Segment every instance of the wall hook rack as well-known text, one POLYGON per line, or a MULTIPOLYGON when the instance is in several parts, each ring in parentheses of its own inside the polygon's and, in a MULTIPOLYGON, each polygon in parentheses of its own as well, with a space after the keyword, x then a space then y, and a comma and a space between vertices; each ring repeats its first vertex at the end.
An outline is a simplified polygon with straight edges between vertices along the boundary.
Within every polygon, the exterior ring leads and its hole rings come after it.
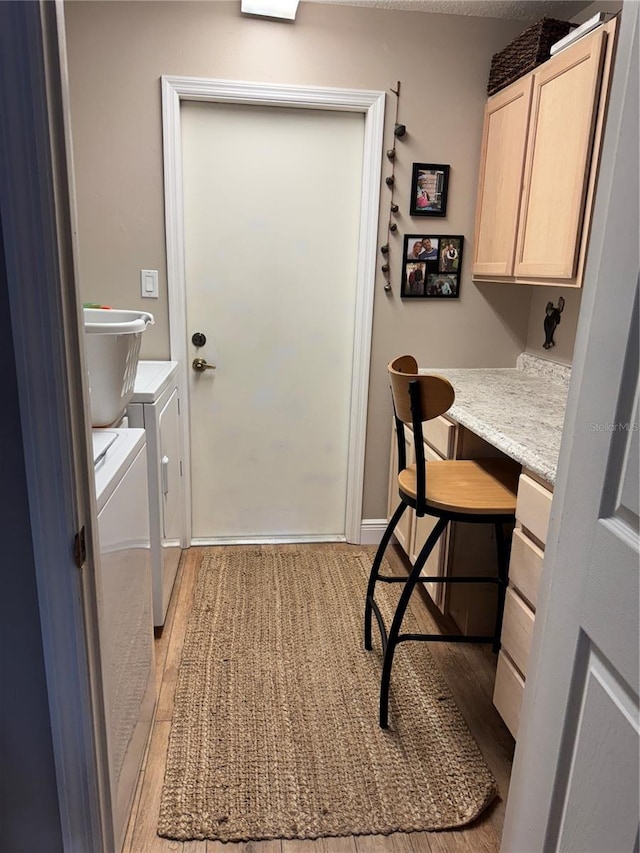
MULTIPOLYGON (((384 290, 387 294, 392 292, 392 286, 390 281, 391 265, 389 261, 389 235, 398 231, 398 227, 397 223, 390 219, 387 228, 387 243, 380 248, 381 253, 387 258, 386 262, 381 266, 381 271, 385 274, 386 280, 384 286, 384 290)), ((386 155, 391 163, 392 169, 391 174, 384 179, 391 192, 390 209, 392 214, 397 214, 399 210, 399 206, 394 202, 393 198, 395 183, 394 171, 395 173, 396 150, 394 141, 393 147, 386 150, 386 155)), ((396 97, 396 105, 394 127, 394 138, 402 138, 406 133, 406 126, 399 123, 399 102, 401 86, 401 81, 398 81, 395 89, 391 87, 390 90, 396 97)))

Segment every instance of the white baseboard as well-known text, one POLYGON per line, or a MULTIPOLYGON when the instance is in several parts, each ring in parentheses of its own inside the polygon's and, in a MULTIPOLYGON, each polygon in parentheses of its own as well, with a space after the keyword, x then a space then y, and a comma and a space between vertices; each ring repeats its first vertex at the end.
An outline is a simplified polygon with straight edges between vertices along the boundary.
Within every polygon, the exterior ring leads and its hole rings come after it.
POLYGON ((361 523, 361 535, 360 544, 365 545, 375 545, 379 544, 388 523, 385 517, 380 519, 363 519, 361 523))
MULTIPOLYGON (((229 537, 207 538, 191 538, 190 546, 198 546, 238 544, 277 544, 301 542, 328 542, 345 541, 345 536, 313 536, 305 535, 303 536, 269 537, 251 537, 239 538, 229 537)), ((386 518, 366 519, 361 520, 360 545, 375 545, 379 544, 388 523, 386 518)))
POLYGON ((347 538, 343 535, 313 535, 305 534, 299 535, 292 534, 280 536, 268 536, 260 535, 243 537, 237 536, 221 537, 193 537, 190 544, 195 547, 210 546, 232 545, 291 544, 345 542, 347 538))

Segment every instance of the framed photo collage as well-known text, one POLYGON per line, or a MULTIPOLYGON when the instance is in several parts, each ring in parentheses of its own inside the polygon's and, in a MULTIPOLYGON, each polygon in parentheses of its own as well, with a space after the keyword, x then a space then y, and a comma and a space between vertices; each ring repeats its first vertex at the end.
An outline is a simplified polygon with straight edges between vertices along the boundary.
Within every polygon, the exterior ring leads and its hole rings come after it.
POLYGON ((404 236, 404 243, 401 298, 459 298, 460 282, 464 237, 460 235, 430 235, 422 233, 404 236))

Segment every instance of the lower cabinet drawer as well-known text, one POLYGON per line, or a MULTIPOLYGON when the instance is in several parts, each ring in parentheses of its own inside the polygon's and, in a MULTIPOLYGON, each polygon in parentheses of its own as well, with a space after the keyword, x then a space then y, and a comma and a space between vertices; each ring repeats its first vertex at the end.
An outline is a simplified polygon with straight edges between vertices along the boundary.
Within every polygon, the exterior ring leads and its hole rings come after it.
POLYGON ((522 596, 531 606, 535 610, 537 606, 538 590, 542 571, 544 552, 519 529, 514 529, 513 534, 509 567, 509 580, 522 596))
POLYGON ((516 517, 523 527, 529 530, 543 545, 545 544, 553 495, 552 491, 545 488, 526 474, 522 474, 519 479, 516 509, 516 517))
POLYGON ((455 425, 446 418, 440 416, 429 421, 423 423, 423 439, 445 459, 452 458, 453 440, 455 425))
POLYGON ((410 546, 413 522, 415 518, 415 513, 411 508, 407 508, 404 513, 403 517, 397 525, 394 534, 403 550, 407 553, 409 552, 410 546))
POLYGON ((523 679, 505 653, 500 651, 498 658, 493 698, 494 705, 503 719, 515 739, 518 731, 524 684, 523 679))
POLYGON ((503 623, 501 637, 501 646, 511 659, 522 675, 526 676, 527 665, 529 656, 534 622, 534 613, 521 597, 509 587, 506 592, 503 623))
MULTIPOLYGON (((410 562, 414 564, 426 540, 437 523, 437 517, 426 515, 418 519, 414 512, 411 534, 411 541, 408 553, 410 562)), ((440 576, 443 572, 443 545, 446 540, 446 530, 436 544, 429 557, 422 572, 423 575, 440 576)), ((425 587, 435 604, 440 606, 442 597, 442 584, 426 583, 425 587)), ((427 463, 434 461, 442 461, 440 456, 436 453, 425 443, 424 452, 427 463)))
MULTIPOLYGON (((398 458, 397 441, 395 433, 395 421, 392 426, 392 435, 390 461, 387 520, 390 519, 400 503, 398 491, 398 458)), ((412 524, 415 514, 412 509, 407 508, 395 530, 395 536, 403 550, 408 554, 411 546, 412 524)), ((414 452, 413 433, 408 428, 405 432, 405 442, 406 464, 410 466, 414 461, 414 452)))

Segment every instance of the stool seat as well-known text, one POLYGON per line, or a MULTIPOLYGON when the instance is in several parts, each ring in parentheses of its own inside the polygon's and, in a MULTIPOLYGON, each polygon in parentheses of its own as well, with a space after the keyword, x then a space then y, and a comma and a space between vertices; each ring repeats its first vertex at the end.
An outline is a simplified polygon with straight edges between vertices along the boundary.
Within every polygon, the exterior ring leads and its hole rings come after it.
MULTIPOLYGON (((426 483, 425 508, 454 513, 487 515, 513 515, 515 511, 517 486, 520 467, 508 459, 491 458, 476 460, 451 460, 426 462, 426 483)), ((401 492, 413 501, 417 500, 417 471, 415 463, 401 471, 398 476, 398 484, 401 492)))

